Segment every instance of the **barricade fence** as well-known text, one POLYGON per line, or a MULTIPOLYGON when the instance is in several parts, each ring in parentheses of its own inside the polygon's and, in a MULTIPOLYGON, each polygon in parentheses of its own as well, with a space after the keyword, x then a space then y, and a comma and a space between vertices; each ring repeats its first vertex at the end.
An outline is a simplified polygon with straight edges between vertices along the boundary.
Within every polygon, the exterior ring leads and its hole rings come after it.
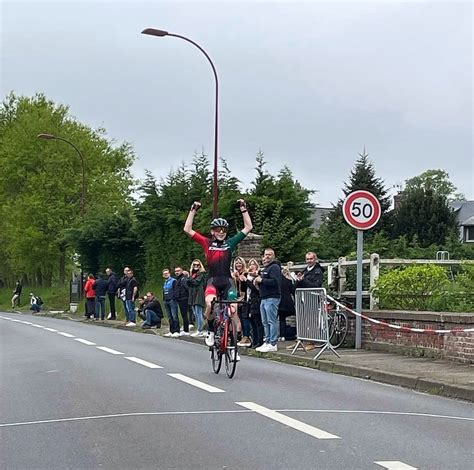
POLYGON ((297 335, 297 342, 291 353, 293 355, 300 346, 306 352, 303 340, 320 344, 321 348, 313 359, 315 360, 327 349, 331 350, 334 354, 340 357, 331 344, 330 340, 327 311, 327 296, 326 289, 322 288, 308 288, 304 289, 296 289, 295 296, 296 325, 297 335))

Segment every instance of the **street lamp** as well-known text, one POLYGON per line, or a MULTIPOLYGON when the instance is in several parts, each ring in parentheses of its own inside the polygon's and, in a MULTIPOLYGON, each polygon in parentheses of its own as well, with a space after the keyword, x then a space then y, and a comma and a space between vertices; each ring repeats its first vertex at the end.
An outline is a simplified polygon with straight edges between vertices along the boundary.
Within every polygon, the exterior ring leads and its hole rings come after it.
POLYGON ((169 36, 182 39, 190 43, 200 50, 205 56, 211 65, 215 80, 215 111, 214 134, 214 159, 213 182, 213 217, 217 217, 218 213, 218 186, 217 182, 218 176, 218 91, 219 89, 217 71, 211 59, 204 49, 199 44, 184 36, 153 28, 147 28, 142 31, 143 34, 160 37, 169 36))
POLYGON ((85 167, 83 154, 80 151, 73 143, 66 139, 61 137, 50 134, 40 133, 37 137, 42 139, 49 140, 57 140, 65 142, 70 145, 75 149, 79 156, 81 160, 82 170, 82 186, 80 208, 81 216, 83 219, 85 210, 86 196, 85 171, 85 167))
MULTIPOLYGON (((46 140, 57 140, 62 141, 68 144, 74 148, 79 156, 81 160, 82 170, 82 185, 80 207, 81 218, 84 219, 86 196, 85 169, 84 157, 80 150, 70 141, 64 138, 51 134, 41 133, 37 135, 37 139, 38 138, 46 140)), ((70 296, 70 309, 74 314, 78 306, 73 301, 73 288, 74 280, 71 285, 70 296)), ((81 262, 80 281, 78 288, 78 298, 80 299, 82 295, 83 289, 83 273, 82 264, 81 262)))

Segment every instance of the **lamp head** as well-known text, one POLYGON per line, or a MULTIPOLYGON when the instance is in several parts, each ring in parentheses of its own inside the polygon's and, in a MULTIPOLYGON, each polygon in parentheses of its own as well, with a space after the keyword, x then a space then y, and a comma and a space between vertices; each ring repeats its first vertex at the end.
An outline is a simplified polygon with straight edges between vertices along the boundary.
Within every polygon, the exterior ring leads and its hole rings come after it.
POLYGON ((145 28, 141 33, 143 34, 161 37, 166 36, 169 34, 167 31, 157 29, 153 28, 145 28))

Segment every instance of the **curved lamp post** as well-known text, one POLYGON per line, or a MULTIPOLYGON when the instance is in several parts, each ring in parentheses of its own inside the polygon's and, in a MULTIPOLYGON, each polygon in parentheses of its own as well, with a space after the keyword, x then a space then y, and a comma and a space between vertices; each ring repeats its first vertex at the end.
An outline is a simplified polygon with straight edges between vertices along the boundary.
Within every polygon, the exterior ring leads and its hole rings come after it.
POLYGON ((169 36, 182 39, 199 49, 205 56, 211 65, 215 80, 215 111, 214 134, 214 158, 213 181, 213 217, 217 217, 218 213, 218 186, 217 182, 218 176, 218 91, 219 89, 217 71, 211 59, 204 49, 199 44, 184 36, 153 28, 147 28, 142 31, 142 34, 160 37, 169 36))
POLYGON ((80 151, 73 143, 66 139, 61 137, 50 134, 42 133, 36 137, 47 140, 57 140, 62 141, 68 144, 74 148, 78 154, 81 160, 82 170, 82 186, 80 208, 82 218, 84 215, 86 199, 86 195, 85 172, 85 167, 83 154, 80 151))

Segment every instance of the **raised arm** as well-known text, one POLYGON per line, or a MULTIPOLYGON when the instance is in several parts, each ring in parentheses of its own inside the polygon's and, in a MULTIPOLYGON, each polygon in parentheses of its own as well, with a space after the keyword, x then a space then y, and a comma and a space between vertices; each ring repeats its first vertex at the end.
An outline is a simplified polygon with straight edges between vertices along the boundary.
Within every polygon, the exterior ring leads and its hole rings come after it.
POLYGON ((253 227, 252 222, 250 216, 248 212, 246 203, 244 199, 239 199, 238 201, 240 206, 240 210, 242 214, 243 217, 244 227, 241 232, 243 232, 247 235, 252 231, 253 227))
POLYGON ((193 223, 195 215, 197 211, 201 206, 201 202, 194 202, 189 212, 185 222, 184 229, 183 229, 185 233, 191 237, 193 237, 195 233, 195 232, 192 227, 193 227, 193 223))

